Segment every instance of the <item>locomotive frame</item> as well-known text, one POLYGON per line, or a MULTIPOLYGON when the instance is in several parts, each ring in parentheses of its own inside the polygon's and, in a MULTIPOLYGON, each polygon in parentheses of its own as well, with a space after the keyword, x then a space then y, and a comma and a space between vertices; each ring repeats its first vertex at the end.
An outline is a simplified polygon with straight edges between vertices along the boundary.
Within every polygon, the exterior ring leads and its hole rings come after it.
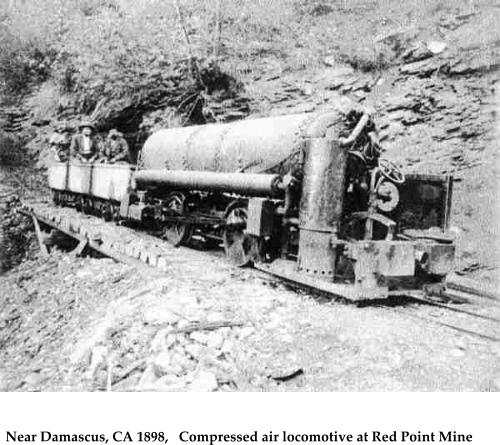
POLYGON ((455 246, 448 232, 452 193, 452 178, 448 176, 404 175, 391 161, 381 159, 372 116, 365 111, 361 113, 293 116, 242 121, 235 124, 217 124, 160 131, 145 142, 138 167, 116 165, 57 163, 49 170, 49 182, 56 204, 72 205, 84 211, 119 221, 136 221, 162 230, 164 238, 174 245, 189 245, 193 238, 201 239, 208 245, 223 245, 228 259, 237 266, 252 265, 289 281, 353 300, 378 299, 396 294, 420 291, 428 285, 440 285, 453 266, 455 246), (260 124, 263 134, 254 134, 260 124))

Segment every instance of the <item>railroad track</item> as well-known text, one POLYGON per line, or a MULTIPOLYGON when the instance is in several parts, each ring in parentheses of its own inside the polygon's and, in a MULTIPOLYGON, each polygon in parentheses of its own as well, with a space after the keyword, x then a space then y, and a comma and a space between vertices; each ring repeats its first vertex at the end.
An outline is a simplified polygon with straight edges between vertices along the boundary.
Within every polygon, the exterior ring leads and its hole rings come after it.
MULTIPOLYGON (((462 310, 452 306, 439 304, 438 306, 448 311, 459 313, 468 317, 468 319, 480 319, 483 325, 485 324, 488 331, 482 330, 481 331, 469 328, 469 326, 460 325, 455 322, 444 321, 421 313, 418 306, 414 304, 407 305, 403 307, 399 306, 388 307, 379 304, 376 306, 384 310, 395 311, 404 316, 449 329, 470 336, 494 342, 500 342, 500 319, 494 317, 486 316, 482 314, 468 310, 462 310)), ((414 300, 421 305, 429 305, 436 306, 434 302, 421 299, 420 301, 414 300)))
MULTIPOLYGON (((132 227, 121 226, 111 222, 106 222, 99 218, 82 214, 71 208, 65 208, 55 207, 46 202, 25 203, 19 212, 33 218, 35 222, 35 229, 38 222, 42 232, 57 230, 79 242, 75 253, 82 253, 84 249, 89 248, 101 254, 112 258, 118 261, 142 267, 147 266, 161 270, 167 270, 169 261, 174 254, 181 262, 184 257, 188 258, 199 257, 203 252, 174 247, 161 239, 141 230, 140 234, 132 227)), ((41 245, 50 243, 50 239, 42 235, 41 245)))
MULTIPOLYGON (((490 316, 471 309, 471 304, 464 303, 464 300, 457 302, 449 299, 447 303, 442 303, 424 295, 418 296, 415 294, 406 296, 402 295, 382 301, 369 300, 360 302, 353 303, 359 306, 365 307, 367 306, 376 307, 382 310, 391 312, 397 312, 403 316, 419 320, 431 324, 436 325, 478 338, 495 342, 500 342, 500 318, 490 316), (420 310, 425 306, 440 308, 448 312, 462 315, 468 317, 468 319, 478 319, 492 331, 496 331, 498 334, 470 329, 469 327, 450 322, 446 322, 427 315, 420 310), (465 305, 467 309, 462 308, 465 305)), ((327 294, 314 288, 307 289, 307 291, 326 301, 330 301, 334 298, 335 302, 353 304, 345 299, 327 294)), ((294 283, 288 283, 289 287, 299 292, 304 290, 294 283)), ((475 295, 471 295, 473 300, 477 299, 475 295)), ((488 300, 485 304, 492 304, 488 300)))
MULTIPOLYGON (((189 262, 198 261, 202 264, 207 261, 207 257, 223 260, 221 252, 214 250, 203 251, 184 247, 173 247, 150 231, 137 231, 137 228, 118 225, 93 216, 85 215, 70 208, 54 207, 50 202, 25 203, 20 212, 32 218, 43 250, 52 235, 43 235, 48 230, 61 232, 75 241, 75 254, 82 254, 85 249, 89 248, 114 260, 150 270, 154 268, 161 272, 168 271, 170 262, 189 262)), ((406 317, 410 317, 432 324, 436 324, 461 333, 500 343, 500 334, 496 335, 493 331, 499 332, 500 319, 477 311, 477 306, 466 304, 455 304, 449 300, 445 302, 413 292, 408 295, 400 295, 385 301, 369 301, 363 304, 380 307, 382 310, 395 311, 406 317), (480 320, 483 325, 490 328, 492 332, 479 331, 469 328, 468 324, 464 325, 457 324, 456 320, 446 321, 427 316, 421 309, 423 305, 443 309, 450 313, 459 314, 462 318, 480 320)), ((342 301, 346 300, 314 289, 307 289, 318 296, 325 297, 329 300, 342 301)), ((272 276, 262 270, 254 270, 254 273, 269 281, 283 282, 283 280, 272 276)), ((498 305, 500 302, 489 298, 484 298, 484 305, 498 305)), ((302 289, 297 284, 284 282, 294 289, 302 289)), ((471 293, 472 301, 477 301, 478 296, 471 293)), ((466 291, 460 294, 467 295, 466 291)))

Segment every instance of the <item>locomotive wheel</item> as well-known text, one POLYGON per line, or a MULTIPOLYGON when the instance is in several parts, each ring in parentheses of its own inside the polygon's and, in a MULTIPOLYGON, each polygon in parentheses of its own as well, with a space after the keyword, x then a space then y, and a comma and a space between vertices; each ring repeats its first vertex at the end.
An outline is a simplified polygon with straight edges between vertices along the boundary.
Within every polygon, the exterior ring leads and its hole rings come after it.
POLYGON ((78 211, 83 212, 84 212, 85 202, 85 198, 82 196, 77 196, 75 200, 75 206, 78 211))
POLYGON ((106 221, 111 221, 113 218, 113 211, 112 204, 107 201, 102 204, 101 211, 101 217, 106 221))
POLYGON ((90 198, 88 198, 82 197, 82 209, 83 213, 88 215, 92 214, 93 208, 92 202, 90 198))
MULTIPOLYGON (((192 233, 192 227, 188 224, 180 222, 164 222, 163 235, 168 242, 174 246, 178 246, 184 243, 187 243, 191 237, 192 233)), ((167 196, 165 203, 165 205, 167 216, 180 216, 185 215, 185 206, 186 198, 184 194, 175 192, 167 196)))
POLYGON ((260 250, 260 244, 258 239, 245 233, 247 217, 247 209, 241 206, 236 206, 229 209, 226 215, 226 226, 223 235, 223 242, 226 255, 230 262, 236 266, 241 267, 252 264, 258 257, 260 250))
POLYGON ((61 204, 61 193, 57 190, 52 190, 52 200, 55 205, 58 206, 61 204))
POLYGON ((119 205, 113 204, 115 203, 110 203, 110 210, 111 220, 114 222, 118 222, 120 219, 120 209, 119 205))

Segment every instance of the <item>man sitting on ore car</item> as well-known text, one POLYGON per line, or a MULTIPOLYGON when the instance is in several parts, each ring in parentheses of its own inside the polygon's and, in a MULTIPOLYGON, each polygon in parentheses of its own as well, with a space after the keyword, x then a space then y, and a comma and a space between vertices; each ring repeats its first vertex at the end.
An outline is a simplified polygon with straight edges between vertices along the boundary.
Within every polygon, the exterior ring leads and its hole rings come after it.
POLYGON ((49 140, 49 144, 53 152, 55 160, 59 162, 66 162, 69 157, 71 139, 68 129, 69 131, 68 125, 64 122, 59 122, 56 127, 54 132, 51 136, 49 140))
POLYGON ((112 129, 109 133, 100 156, 100 162, 114 163, 121 162, 129 163, 129 149, 127 141, 124 139, 123 134, 115 129, 112 129))
POLYGON ((80 133, 74 135, 71 142, 70 153, 71 158, 84 162, 93 162, 98 156, 100 150, 98 140, 93 135, 95 129, 92 123, 88 121, 83 121, 79 126, 80 133))

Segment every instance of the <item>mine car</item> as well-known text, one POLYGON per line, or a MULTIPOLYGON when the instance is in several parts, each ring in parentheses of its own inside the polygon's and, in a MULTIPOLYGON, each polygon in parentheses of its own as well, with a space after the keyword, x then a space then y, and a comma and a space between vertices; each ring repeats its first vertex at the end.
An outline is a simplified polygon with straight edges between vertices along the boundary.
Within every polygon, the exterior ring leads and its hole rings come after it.
POLYGON ((354 300, 385 298, 396 293, 408 293, 430 284, 441 282, 454 265, 454 243, 448 232, 452 191, 452 178, 448 176, 405 174, 392 162, 382 158, 376 128, 371 114, 359 108, 338 107, 326 113, 309 113, 245 120, 224 124, 212 124, 160 130, 149 137, 141 151, 137 166, 55 164, 48 177, 57 203, 71 203, 87 211, 96 211, 108 218, 135 221, 161 228, 164 238, 174 245, 189 244, 193 238, 202 239, 206 244, 223 245, 228 259, 237 266, 252 265, 295 283, 354 300))
POLYGON ((48 179, 53 195, 54 204, 71 204, 79 210, 89 213, 101 215, 106 220, 118 220, 120 204, 124 196, 128 196, 130 189, 134 167, 128 164, 108 164, 96 163, 92 164, 74 161, 64 163, 58 162, 50 166, 48 179))

